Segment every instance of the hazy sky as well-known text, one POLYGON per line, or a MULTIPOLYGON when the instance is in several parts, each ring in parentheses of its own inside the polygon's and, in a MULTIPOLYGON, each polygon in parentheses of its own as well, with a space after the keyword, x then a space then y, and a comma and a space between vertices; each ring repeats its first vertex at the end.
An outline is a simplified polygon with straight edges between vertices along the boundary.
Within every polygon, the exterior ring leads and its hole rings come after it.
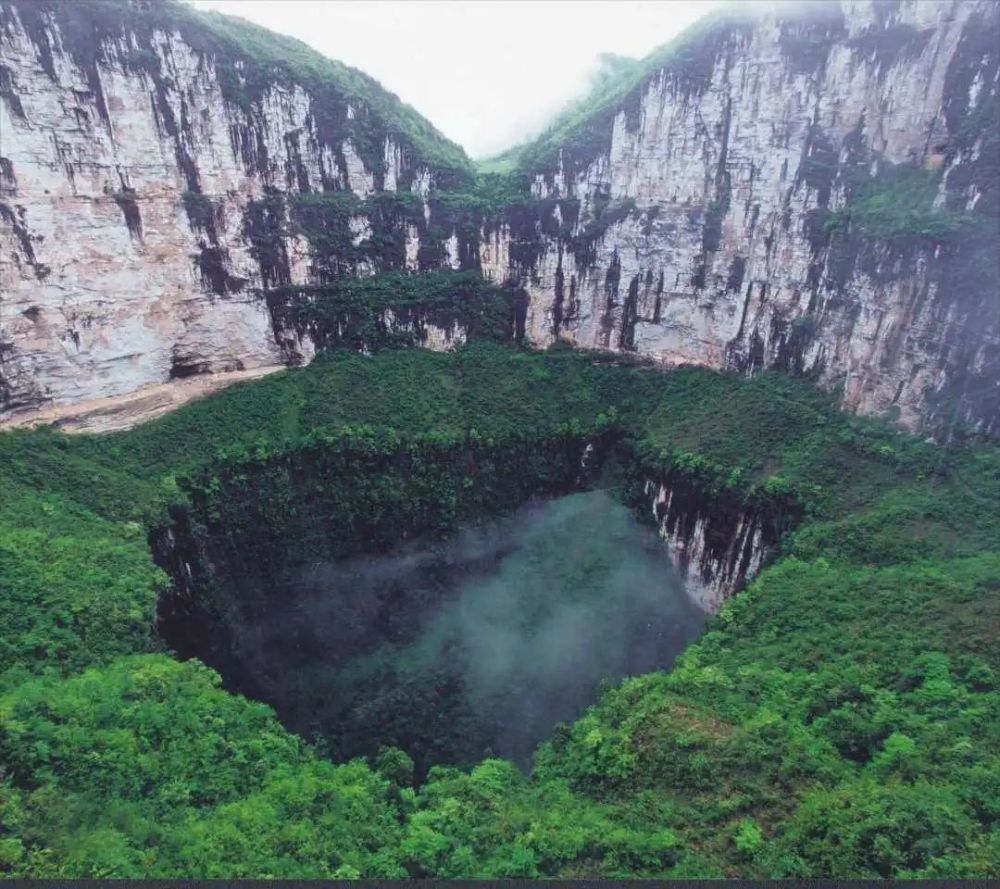
POLYGON ((716 0, 459 0, 191 0, 195 6, 242 16, 270 29, 300 38, 326 55, 364 70, 423 114, 474 157, 488 156, 538 132, 564 103, 584 91, 596 67, 598 53, 607 52, 641 58, 720 3, 716 0))

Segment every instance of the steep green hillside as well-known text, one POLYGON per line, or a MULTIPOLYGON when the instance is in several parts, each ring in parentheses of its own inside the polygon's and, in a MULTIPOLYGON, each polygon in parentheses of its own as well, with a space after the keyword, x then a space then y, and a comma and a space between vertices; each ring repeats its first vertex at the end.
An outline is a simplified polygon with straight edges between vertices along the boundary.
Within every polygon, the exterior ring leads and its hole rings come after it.
POLYGON ((809 876, 996 876, 1000 871, 997 630, 1000 619, 1000 455, 994 445, 943 450, 833 409, 829 398, 779 373, 744 379, 691 368, 666 372, 589 352, 530 353, 477 343, 453 354, 390 350, 371 357, 333 350, 306 368, 243 384, 123 434, 69 437, 49 429, 0 435, 0 764, 0 870, 23 876, 809 876), (729 503, 771 511, 787 529, 777 559, 728 604, 672 670, 625 680, 540 748, 530 776, 498 759, 466 771, 437 766, 419 787, 412 787, 412 761, 390 749, 369 763, 332 764, 280 726, 266 707, 220 689, 218 677, 198 662, 173 660, 156 634, 155 600, 170 584, 147 545, 169 526, 220 527, 273 539, 297 535, 305 516, 339 516, 334 545, 365 551, 387 544, 403 523, 429 523, 439 534, 514 503, 576 443, 589 439, 613 446, 617 468, 607 480, 645 515, 644 478, 687 479, 708 509, 729 503), (281 478, 293 481, 299 500, 257 502, 255 493, 281 494, 281 478))

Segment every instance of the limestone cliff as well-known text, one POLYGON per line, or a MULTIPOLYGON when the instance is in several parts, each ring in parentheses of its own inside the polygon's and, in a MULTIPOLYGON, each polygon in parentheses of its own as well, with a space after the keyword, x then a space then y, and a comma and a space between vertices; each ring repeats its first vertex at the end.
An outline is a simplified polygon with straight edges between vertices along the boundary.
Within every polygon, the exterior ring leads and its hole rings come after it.
MULTIPOLYGON (((456 232, 436 228, 427 199, 430 188, 454 186, 470 175, 466 155, 364 74, 320 57, 301 44, 227 17, 198 14, 179 3, 33 2, 0 3, 0 417, 46 404, 101 399, 198 373, 244 370, 309 360, 316 326, 287 311, 289 301, 306 304, 311 294, 296 292, 339 277, 405 269, 454 269, 462 265, 456 232)), ((349 304, 319 320, 324 342, 364 322, 381 333, 444 347, 466 335, 464 327, 452 317, 440 327, 427 318, 420 300, 401 306, 387 299, 365 313, 349 304)))
POLYGON ((529 293, 526 333, 538 345, 562 338, 581 346, 637 352, 670 363, 690 362, 745 371, 772 365, 810 374, 827 387, 842 386, 844 406, 864 413, 896 415, 907 425, 946 433, 956 426, 1000 433, 1000 271, 998 267, 1000 6, 990 0, 846 2, 782 6, 765 15, 746 5, 704 24, 648 60, 643 72, 610 97, 598 95, 536 142, 505 158, 529 177, 536 209, 521 208, 484 233, 481 264, 487 277, 521 283, 529 293))
POLYGON ((603 91, 556 121, 542 138, 509 154, 502 174, 477 176, 463 152, 370 79, 288 40, 226 17, 199 15, 175 1, 0 2, 0 420, 76 402, 95 403, 188 376, 302 363, 323 347, 416 343, 444 349, 475 335, 616 350, 746 372, 777 365, 841 390, 844 406, 947 436, 958 428, 1000 434, 1000 283, 998 217, 1000 205, 1000 7, 992 0, 848 0, 762 7, 746 4, 709 20, 638 64, 623 64, 603 91))
POLYGON ((650 499, 653 519, 690 598, 705 611, 717 612, 721 604, 758 573, 767 555, 775 549, 779 535, 772 517, 708 497, 697 487, 678 478, 660 482, 649 478, 645 484, 645 493, 650 499))

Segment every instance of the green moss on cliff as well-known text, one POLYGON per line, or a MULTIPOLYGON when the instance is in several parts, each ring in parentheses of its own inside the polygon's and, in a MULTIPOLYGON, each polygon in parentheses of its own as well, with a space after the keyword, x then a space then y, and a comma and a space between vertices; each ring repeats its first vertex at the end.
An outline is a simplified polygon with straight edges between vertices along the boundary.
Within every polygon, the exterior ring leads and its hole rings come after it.
POLYGON ((395 345, 421 345, 431 324, 443 332, 445 336, 513 342, 523 333, 523 298, 516 292, 499 288, 486 283, 477 271, 441 271, 414 274, 391 272, 366 278, 344 277, 325 285, 280 288, 269 292, 266 298, 272 315, 281 329, 295 329, 300 335, 308 333, 317 347, 325 349, 340 345, 369 350, 395 345))
POLYGON ((938 173, 909 166, 897 166, 885 165, 873 178, 865 178, 854 184, 846 204, 828 216, 824 224, 828 233, 836 233, 850 226, 856 227, 859 233, 869 238, 898 244, 925 241, 939 242, 954 237, 968 220, 965 215, 935 206, 940 180, 938 173))

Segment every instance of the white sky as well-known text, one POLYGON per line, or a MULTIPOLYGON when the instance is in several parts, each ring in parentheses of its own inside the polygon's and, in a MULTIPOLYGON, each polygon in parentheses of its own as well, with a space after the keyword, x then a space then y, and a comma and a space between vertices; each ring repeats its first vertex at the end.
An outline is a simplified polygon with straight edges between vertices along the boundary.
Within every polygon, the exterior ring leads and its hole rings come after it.
POLYGON ((366 71, 433 122, 440 130, 477 158, 492 155, 540 131, 564 103, 584 92, 602 51, 640 58, 721 3, 716 0, 477 0, 191 0, 194 6, 242 16, 272 30, 297 37, 324 54, 366 71))

